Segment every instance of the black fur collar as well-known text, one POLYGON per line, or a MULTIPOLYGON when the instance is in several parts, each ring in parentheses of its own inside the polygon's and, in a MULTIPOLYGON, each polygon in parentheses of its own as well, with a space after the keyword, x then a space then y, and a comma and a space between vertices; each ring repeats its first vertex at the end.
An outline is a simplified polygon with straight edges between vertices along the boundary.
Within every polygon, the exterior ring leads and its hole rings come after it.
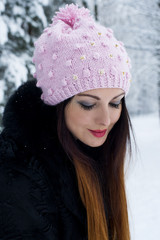
POLYGON ((52 149, 54 144, 58 145, 55 148, 59 145, 57 138, 56 127, 57 122, 56 115, 56 111, 55 106, 50 106, 45 104, 40 98, 42 91, 40 88, 36 87, 36 81, 34 80, 32 81, 28 81, 20 86, 13 94, 9 99, 6 105, 4 112, 2 121, 2 125, 4 129, 5 134, 13 139, 20 145, 23 147, 29 147, 34 152, 38 152, 42 151, 47 148, 52 149))
POLYGON ((75 172, 73 166, 68 159, 58 140, 56 129, 56 123, 57 125, 56 116, 56 107, 44 104, 40 97, 42 92, 40 88, 36 87, 36 81, 28 81, 19 87, 13 94, 9 99, 4 111, 3 118, 3 134, 14 141, 18 147, 17 151, 23 153, 21 160, 28 155, 32 156, 36 155, 39 162, 43 163, 43 166, 47 167, 47 171, 53 184, 58 191, 60 191, 57 184, 58 180, 57 178, 55 182, 55 176, 59 176, 61 184, 61 192, 63 201, 65 205, 72 213, 78 217, 80 221, 84 224, 85 220, 85 210, 80 199, 78 191, 78 187, 75 182, 77 182, 75 172), (53 159, 53 154, 54 156, 54 162, 53 159), (78 210, 81 209, 81 212, 78 210))

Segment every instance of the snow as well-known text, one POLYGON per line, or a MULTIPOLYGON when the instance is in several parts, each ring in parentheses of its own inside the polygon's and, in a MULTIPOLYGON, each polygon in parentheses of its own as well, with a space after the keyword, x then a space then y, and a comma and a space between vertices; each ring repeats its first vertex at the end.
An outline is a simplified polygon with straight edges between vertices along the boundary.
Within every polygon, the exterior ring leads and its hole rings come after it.
POLYGON ((42 22, 44 27, 48 26, 47 25, 47 19, 45 15, 43 7, 41 5, 40 6, 38 2, 34 1, 33 3, 33 7, 31 8, 30 9, 30 16, 35 16, 39 18, 42 22), (35 11, 36 8, 36 13, 35 11))
POLYGON ((130 165, 129 169, 127 173, 127 180, 126 185, 129 207, 129 216, 131 232, 131 240, 146 240, 159 239, 160 233, 160 172, 160 121, 157 114, 150 114, 136 117, 132 117, 132 123, 135 131, 136 141, 138 146, 138 150, 137 154, 135 153, 130 165))
POLYGON ((16 15, 21 15, 25 14, 25 12, 24 8, 23 8, 20 6, 15 5, 13 8, 13 14, 16 15))
POLYGON ((4 81, 0 81, 0 90, 1 88, 0 95, 0 102, 2 102, 4 97, 4 93, 5 85, 4 81))
MULTIPOLYGON (((8 68, 7 69, 5 72, 5 78, 8 79, 8 75, 10 78, 10 82, 13 82, 15 86, 15 88, 18 88, 22 83, 27 81, 27 73, 28 75, 27 69, 25 65, 26 55, 19 57, 13 54, 8 54, 8 56, 4 56, 3 61, 1 61, 1 65, 4 65, 5 67, 6 63, 5 61, 7 61, 8 68)), ((3 91, 2 92, 0 88, 0 95, 1 95, 3 91)))
MULTIPOLYGON (((19 37, 20 36, 24 38, 25 37, 25 33, 24 29, 22 29, 20 25, 19 26, 17 19, 15 22, 15 18, 14 20, 10 20, 9 25, 9 29, 12 35, 16 35, 16 33, 19 37)), ((19 20, 21 21, 20 18, 19 20)))
POLYGON ((1 45, 5 44, 8 40, 8 29, 7 25, 4 21, 2 17, 0 15, 0 24, 1 28, 0 41, 0 45, 1 45))
POLYGON ((44 6, 45 6, 49 5, 50 1, 51 0, 39 0, 39 4, 40 3, 44 6))
POLYGON ((0 13, 4 11, 5 9, 5 5, 6 1, 2 0, 1 2, 0 0, 0 13))

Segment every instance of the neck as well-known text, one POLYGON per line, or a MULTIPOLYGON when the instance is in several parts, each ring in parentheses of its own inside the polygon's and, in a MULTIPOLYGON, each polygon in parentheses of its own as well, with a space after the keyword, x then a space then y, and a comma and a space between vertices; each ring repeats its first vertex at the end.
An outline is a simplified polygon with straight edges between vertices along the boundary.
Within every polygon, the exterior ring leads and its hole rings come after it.
POLYGON ((92 158, 97 161, 99 156, 101 155, 103 147, 103 145, 98 147, 92 147, 84 143, 78 139, 76 141, 78 146, 82 152, 83 152, 88 156, 92 158))

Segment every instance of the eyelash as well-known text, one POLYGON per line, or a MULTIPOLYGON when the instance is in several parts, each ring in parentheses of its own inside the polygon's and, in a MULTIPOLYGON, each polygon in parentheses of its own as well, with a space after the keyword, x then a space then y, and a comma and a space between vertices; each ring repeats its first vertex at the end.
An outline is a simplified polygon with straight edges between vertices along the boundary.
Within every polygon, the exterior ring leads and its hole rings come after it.
MULTIPOLYGON (((87 106, 81 103, 79 103, 82 108, 86 110, 90 110, 94 108, 93 107, 95 106, 95 104, 90 106, 87 106)), ((121 103, 121 102, 117 104, 113 103, 110 103, 110 106, 114 108, 118 109, 121 103)))
POLYGON ((113 103, 110 103, 110 106, 114 108, 118 109, 121 103, 121 102, 117 104, 113 103))
POLYGON ((80 105, 83 109, 87 110, 91 110, 95 105, 96 104, 89 106, 87 106, 80 103, 80 105))

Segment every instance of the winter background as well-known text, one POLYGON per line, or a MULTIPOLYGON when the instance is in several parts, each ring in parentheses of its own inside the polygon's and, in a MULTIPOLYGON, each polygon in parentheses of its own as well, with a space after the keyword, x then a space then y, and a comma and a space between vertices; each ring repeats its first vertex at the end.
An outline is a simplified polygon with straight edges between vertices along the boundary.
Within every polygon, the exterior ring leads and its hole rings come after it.
POLYGON ((160 238, 160 0, 87 0, 72 1, 54 0, 0 0, 0 125, 1 123, 2 115, 6 101, 15 89, 22 83, 33 79, 33 74, 35 70, 32 62, 32 58, 34 46, 34 42, 42 32, 44 28, 51 22, 52 17, 59 7, 63 7, 66 4, 77 3, 81 6, 88 7, 96 20, 108 27, 112 28, 117 39, 123 41, 132 61, 132 80, 130 93, 127 97, 127 101, 128 109, 130 113, 138 148, 137 153, 135 150, 126 173, 126 186, 128 198, 129 212, 129 217, 131 229, 131 240, 151 240, 160 238))

